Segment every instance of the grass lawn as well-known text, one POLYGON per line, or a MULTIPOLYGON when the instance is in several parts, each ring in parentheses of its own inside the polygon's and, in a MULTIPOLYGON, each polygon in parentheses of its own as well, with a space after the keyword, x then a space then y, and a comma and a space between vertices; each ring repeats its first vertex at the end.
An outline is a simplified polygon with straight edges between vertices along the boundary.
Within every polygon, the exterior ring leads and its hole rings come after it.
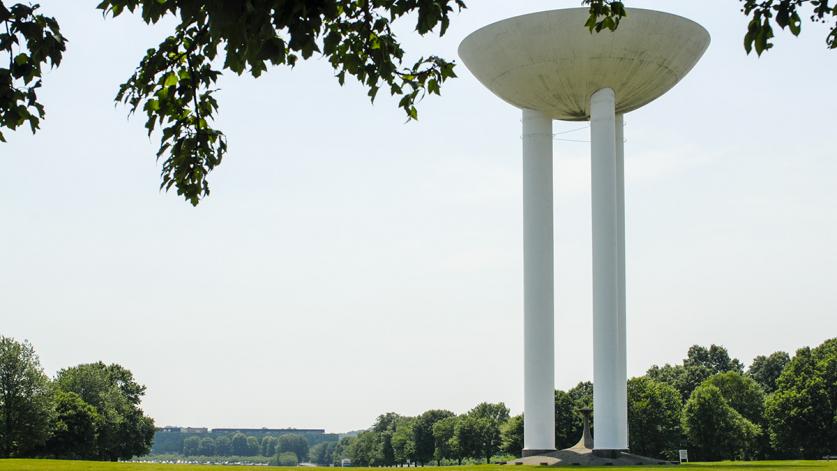
MULTIPOLYGON (((211 471, 217 471, 222 467, 215 465, 191 465, 119 463, 79 461, 37 460, 0 459, 0 471, 211 471)), ((695 463, 676 466, 650 466, 655 469, 662 468, 684 470, 688 469, 712 471, 718 470, 747 471, 764 471, 785 469, 789 471, 821 470, 837 471, 837 461, 763 461, 759 462, 735 462, 695 463)), ((494 465, 479 465, 475 466, 425 467, 421 471, 509 471, 521 467, 494 465)), ((626 468, 617 468, 611 466, 598 468, 583 468, 608 470, 621 469, 642 469, 637 466, 626 468)), ((301 471, 307 468, 291 468, 269 467, 270 470, 301 471)), ((359 471, 381 471, 381 468, 350 468, 359 471)), ((249 469, 264 469, 261 467, 245 467, 249 469)))

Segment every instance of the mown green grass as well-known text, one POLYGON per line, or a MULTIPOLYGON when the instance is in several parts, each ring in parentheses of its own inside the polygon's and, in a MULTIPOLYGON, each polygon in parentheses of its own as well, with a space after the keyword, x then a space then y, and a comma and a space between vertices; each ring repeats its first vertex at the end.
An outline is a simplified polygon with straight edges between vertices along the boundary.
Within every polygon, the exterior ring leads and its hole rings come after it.
MULTIPOLYGON (((218 471, 220 467, 216 465, 156 464, 77 461, 0 459, 0 471, 211 471, 218 471)), ((682 470, 689 469, 711 471, 764 471, 775 470, 802 471, 810 470, 814 471, 837 470, 837 461, 761 461, 759 462, 734 462, 694 463, 675 466, 649 466, 624 468, 608 467, 583 469, 597 469, 613 471, 615 469, 639 469, 648 468, 657 469, 664 468, 682 470)), ((521 467, 494 465, 478 465, 474 466, 424 467, 421 471, 511 471, 521 467)), ((300 471, 306 468, 270 467, 270 471, 300 471)), ((350 468, 354 471, 382 471, 382 468, 350 468)), ((245 467, 252 470, 265 469, 262 467, 245 467)))

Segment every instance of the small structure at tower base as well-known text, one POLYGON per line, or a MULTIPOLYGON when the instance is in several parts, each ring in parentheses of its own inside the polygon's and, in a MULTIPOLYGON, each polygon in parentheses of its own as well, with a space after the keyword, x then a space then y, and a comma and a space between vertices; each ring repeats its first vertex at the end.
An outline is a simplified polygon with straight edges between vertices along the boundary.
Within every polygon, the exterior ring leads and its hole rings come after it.
POLYGON ((626 452, 616 451, 606 456, 602 456, 588 448, 578 448, 574 447, 553 452, 540 456, 528 456, 507 463, 516 465, 567 466, 623 466, 646 465, 670 465, 675 463, 636 455, 626 452))
POLYGON ((574 466, 607 466, 662 465, 677 464, 672 462, 655 459, 632 454, 627 451, 615 450, 594 450, 594 440, 589 426, 592 409, 586 408, 579 411, 583 413, 583 429, 582 436, 577 444, 570 448, 542 454, 525 456, 507 463, 511 465, 574 466))

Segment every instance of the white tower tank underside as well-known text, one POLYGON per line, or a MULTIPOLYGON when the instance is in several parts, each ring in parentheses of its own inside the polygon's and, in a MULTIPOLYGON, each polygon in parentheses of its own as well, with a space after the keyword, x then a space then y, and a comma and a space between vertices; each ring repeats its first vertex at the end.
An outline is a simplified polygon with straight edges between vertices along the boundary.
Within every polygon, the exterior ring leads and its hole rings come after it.
POLYGON ((683 17, 653 10, 627 9, 627 15, 616 30, 591 33, 584 25, 589 14, 585 7, 540 12, 514 17, 485 26, 466 37, 459 47, 459 56, 480 82, 502 99, 516 107, 541 111, 558 120, 581 121, 590 119, 590 99, 597 90, 612 88, 616 97, 616 113, 626 113, 649 103, 669 90, 691 70, 709 45, 710 34, 700 25, 683 17))

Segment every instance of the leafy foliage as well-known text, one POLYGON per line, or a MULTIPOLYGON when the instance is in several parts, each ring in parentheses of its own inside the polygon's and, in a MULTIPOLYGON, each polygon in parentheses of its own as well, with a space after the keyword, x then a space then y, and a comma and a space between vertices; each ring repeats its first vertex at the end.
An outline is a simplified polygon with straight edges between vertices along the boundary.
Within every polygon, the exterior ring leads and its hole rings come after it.
MULTIPOLYGON (((795 36, 799 36, 802 29, 802 10, 811 7, 810 22, 831 23, 832 25, 825 41, 828 48, 833 49, 837 48, 837 3, 832 0, 740 0, 743 4, 741 11, 750 19, 744 39, 744 47, 748 55, 754 48, 758 56, 773 47, 774 25, 788 30, 795 36)), ((628 16, 622 1, 610 0, 583 0, 583 4, 590 6, 590 15, 585 25, 592 31, 614 30, 618 27, 620 20, 628 16)))
POLYGON ((55 380, 50 381, 43 372, 33 348, 28 342, 18 342, 13 339, 0 336, 0 457, 38 456, 77 459, 112 460, 130 458, 148 453, 154 433, 153 420, 143 415, 139 406, 145 387, 135 382, 130 371, 116 364, 94 363, 60 370, 55 380))
POLYGON ((457 460, 461 465, 462 453, 458 438, 455 433, 459 419, 456 415, 438 420, 433 426, 433 434, 435 447, 434 452, 434 457, 439 465, 443 459, 452 459, 457 460))
POLYGON ((763 389, 751 378, 734 371, 727 371, 727 372, 715 374, 706 380, 704 384, 711 384, 719 388, 723 396, 729 405, 747 419, 756 424, 760 424, 763 420, 765 395, 763 389))
POLYGON ((284 466, 288 467, 297 466, 299 462, 296 454, 292 452, 279 452, 275 458, 271 463, 273 465, 280 466, 284 466))
POLYGON ((49 420, 51 401, 48 379, 45 375, 32 345, 26 341, 18 342, 11 338, 0 336, 0 458, 30 456, 43 446, 49 435, 49 420))
POLYGON ((748 420, 729 405, 719 388, 714 385, 706 383, 697 387, 684 407, 682 419, 682 427, 696 458, 705 461, 734 458, 739 459, 743 457, 748 445, 752 443, 761 432, 758 426, 748 420))
POLYGON ((701 383, 714 374, 730 371, 743 372, 743 366, 739 360, 730 357, 726 349, 720 346, 712 345, 708 348, 694 345, 689 350, 681 365, 652 366, 647 372, 648 377, 657 381, 669 384, 676 388, 680 393, 683 402, 687 401, 693 392, 701 383))
POLYGON ((196 436, 192 436, 186 438, 183 443, 183 454, 186 456, 195 456, 199 455, 200 443, 200 438, 196 436))
POLYGON ((680 424, 682 405, 679 392, 673 387, 667 384, 655 381, 647 377, 631 378, 627 386, 629 438, 629 447, 632 453, 653 457, 668 458, 678 447, 681 433, 680 424))
POLYGON ((102 419, 94 407, 86 402, 77 393, 56 390, 54 400, 55 414, 53 418, 52 432, 46 446, 51 456, 66 459, 88 459, 96 457, 96 434, 102 419))
POLYGON ((423 413, 417 417, 413 428, 415 444, 415 460, 421 464, 429 463, 434 457, 434 452, 435 442, 433 432, 433 428, 437 422, 443 419, 454 416, 453 412, 446 410, 430 410, 423 413))
POLYGON ((411 417, 401 417, 396 423, 395 429, 393 432, 391 441, 393 449, 393 459, 396 464, 401 465, 416 461, 416 443, 414 439, 414 429, 416 419, 411 417))
POLYGON ((175 187, 178 193, 194 205, 210 193, 207 176, 222 160, 227 150, 226 140, 222 132, 210 125, 218 109, 214 86, 223 69, 259 77, 271 65, 293 66, 300 60, 310 59, 316 53, 328 59, 341 86, 349 75, 368 88, 368 95, 373 102, 381 88, 400 99, 399 104, 409 119, 418 119, 416 103, 427 94, 440 94, 440 84, 455 76, 454 63, 437 56, 421 57, 410 64, 392 28, 396 21, 410 15, 416 18, 416 30, 421 36, 436 30, 441 36, 447 31, 452 11, 466 7, 462 0, 293 0, 265 0, 249 2, 234 2, 218 0, 103 0, 98 7, 107 15, 117 16, 126 11, 139 13, 146 23, 156 23, 169 15, 180 19, 174 33, 146 54, 133 76, 121 86, 116 99, 129 105, 131 113, 140 109, 147 115, 146 127, 151 134, 158 126, 163 127, 158 159, 163 158, 161 190, 175 187))
POLYGON ((45 108, 38 100, 37 91, 42 85, 42 75, 44 66, 56 67, 60 64, 67 40, 61 35, 59 25, 55 19, 38 13, 39 4, 16 3, 8 7, 0 0, 0 51, 0 64, 8 64, 7 68, 0 66, 0 142, 6 142, 2 132, 3 128, 14 130, 27 123, 34 134, 39 129, 40 121, 45 115, 45 108))
POLYGON ((335 452, 337 448, 337 442, 331 441, 329 442, 321 442, 316 444, 309 449, 309 461, 322 466, 328 466, 335 462, 335 452))
POLYGON ((508 421, 501 426, 501 451, 510 455, 520 456, 524 446, 524 420, 522 415, 511 416, 508 421))
MULTIPOLYGON (((120 86, 115 100, 127 104, 130 115, 138 111, 145 113, 148 135, 160 130, 160 144, 156 158, 162 161, 160 189, 173 189, 194 206, 211 193, 207 177, 221 163, 229 148, 224 133, 212 125, 219 109, 216 84, 224 70, 259 77, 270 65, 294 67, 298 62, 318 55, 327 59, 341 85, 351 76, 365 87, 373 102, 381 89, 398 99, 398 104, 410 121, 418 118, 417 103, 428 94, 439 95, 445 80, 455 77, 454 62, 435 55, 410 60, 392 29, 399 20, 415 20, 415 31, 422 36, 436 31, 441 37, 448 29, 452 12, 465 8, 464 0, 253 0, 242 2, 219 0, 102 0, 98 7, 105 15, 118 16, 126 12, 138 13, 147 24, 157 23, 169 16, 179 21, 171 34, 145 54, 133 75, 120 86)), ((5 25, 5 32, 0 32, 0 64, 7 55, 9 67, 0 69, 0 141, 4 141, 2 128, 14 130, 27 123, 34 133, 46 113, 37 96, 44 65, 59 66, 67 41, 61 34, 57 20, 37 13, 40 6, 17 3, 8 7, 0 0, 0 24, 5 25)), ((742 11, 751 18, 743 43, 748 54, 754 47, 758 55, 771 48, 774 24, 798 36, 801 31, 801 9, 811 6, 810 20, 834 24, 825 40, 829 48, 837 48, 837 5, 830 0, 743 0, 742 11)), ((591 31, 615 30, 628 13, 622 0, 581 0, 590 9, 586 25, 591 31)))
POLYGON ((140 407, 141 400, 146 388, 135 381, 131 372, 120 365, 97 362, 64 369, 58 372, 55 382, 56 387, 62 391, 75 393, 85 402, 93 407, 101 419, 96 434, 96 452, 95 459, 109 460, 126 459, 134 456, 147 454, 150 450, 154 432, 153 419, 144 415, 140 407))
POLYGON ((768 419, 771 442, 779 450, 797 451, 804 457, 816 458, 832 452, 837 439, 837 338, 833 338, 813 349, 807 348, 799 349, 778 378, 776 391, 768 398, 766 414, 768 419))
POLYGON ((562 449, 570 447, 576 444, 581 436, 583 429, 583 418, 578 409, 584 406, 577 403, 569 393, 559 390, 554 391, 555 413, 555 444, 558 449, 562 449))
POLYGON ((623 2, 618 0, 583 0, 583 5, 589 5, 590 14, 585 26, 592 32, 600 32, 605 29, 612 31, 617 29, 622 18, 628 16, 623 2))
POLYGON ((809 6, 813 8, 810 18, 811 22, 834 23, 826 38, 827 47, 832 49, 837 48, 837 3, 830 0, 740 0, 744 3, 742 11, 751 18, 744 40, 744 47, 748 54, 754 49, 759 56, 774 46, 771 41, 774 37, 773 24, 782 29, 788 29, 795 37, 801 33, 802 23, 800 12, 803 8, 809 6))
POLYGON ((486 463, 490 463, 490 458, 501 449, 501 425, 510 419, 509 410, 504 403, 492 403, 482 402, 468 412, 465 419, 467 425, 471 427, 467 449, 471 451, 471 456, 482 456, 486 458, 486 463))
POLYGON ((760 384, 766 393, 772 393, 776 388, 776 384, 778 379, 786 365, 790 362, 790 357, 786 352, 780 351, 767 356, 761 355, 755 357, 748 369, 747 374, 760 384))

